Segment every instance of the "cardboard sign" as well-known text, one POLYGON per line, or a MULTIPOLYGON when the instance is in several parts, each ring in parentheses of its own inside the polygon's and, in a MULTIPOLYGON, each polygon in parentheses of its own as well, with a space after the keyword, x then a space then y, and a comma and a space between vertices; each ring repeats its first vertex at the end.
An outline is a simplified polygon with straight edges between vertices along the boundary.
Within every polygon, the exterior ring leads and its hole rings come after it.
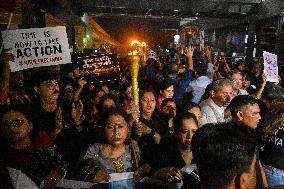
POLYGON ((15 61, 10 63, 10 67, 12 72, 19 71, 25 69, 44 66, 48 66, 62 64, 71 63, 71 58, 67 36, 66 29, 64 26, 60 26, 56 27, 36 28, 29 29, 25 29, 11 30, 2 31, 2 36, 5 50, 10 48, 15 57, 15 61))
POLYGON ((120 70, 119 63, 116 56, 114 54, 110 54, 102 53, 103 54, 84 55, 80 55, 74 58, 76 59, 73 61, 80 65, 79 66, 81 71, 81 74, 83 74, 85 78, 103 82, 117 80, 120 78, 120 70))
POLYGON ((267 81, 274 82, 279 82, 278 69, 277 59, 277 55, 264 51, 263 53, 264 65, 264 74, 266 75, 267 79, 267 81))

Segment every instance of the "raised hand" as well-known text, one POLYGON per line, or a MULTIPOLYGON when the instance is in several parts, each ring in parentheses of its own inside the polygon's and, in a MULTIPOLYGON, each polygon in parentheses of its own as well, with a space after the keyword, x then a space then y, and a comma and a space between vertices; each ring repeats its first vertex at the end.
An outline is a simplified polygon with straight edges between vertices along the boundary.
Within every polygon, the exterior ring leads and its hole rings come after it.
POLYGON ((210 61, 211 59, 212 53, 211 55, 212 51, 212 50, 210 46, 208 46, 204 48, 204 53, 206 58, 207 57, 210 61))
POLYGON ((140 106, 133 104, 135 103, 132 103, 127 106, 125 108, 127 114, 131 116, 130 117, 133 122, 135 121, 139 121, 140 114, 139 107, 140 106))
POLYGON ((264 74, 262 74, 262 83, 265 83, 267 79, 267 76, 264 74))
POLYGON ((72 103, 72 116, 73 120, 76 125, 80 125, 81 118, 83 113, 83 104, 81 100, 79 100, 77 105, 74 104, 76 103, 72 103))
POLYGON ((144 125, 142 122, 134 122, 133 129, 133 135, 134 133, 135 137, 139 137, 138 138, 142 136, 143 135, 144 127, 145 123, 144 125))
POLYGON ((188 48, 187 49, 187 57, 188 57, 192 58, 193 56, 193 52, 194 54, 195 48, 191 46, 188 48))
POLYGON ((61 107, 58 107, 55 112, 55 129, 59 131, 61 131, 61 130, 63 127, 63 122, 62 111, 61 107))
POLYGON ((87 84, 87 83, 86 79, 85 81, 83 77, 78 80, 78 84, 81 88, 82 87, 87 84))

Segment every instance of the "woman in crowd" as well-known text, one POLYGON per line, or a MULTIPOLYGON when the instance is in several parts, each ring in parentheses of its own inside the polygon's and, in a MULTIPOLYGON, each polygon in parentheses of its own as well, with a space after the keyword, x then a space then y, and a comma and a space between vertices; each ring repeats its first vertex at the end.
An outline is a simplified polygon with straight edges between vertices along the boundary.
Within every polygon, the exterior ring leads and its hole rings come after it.
POLYGON ((162 120, 160 116, 158 111, 156 109, 156 95, 153 89, 150 88, 145 90, 140 93, 140 115, 139 122, 135 125, 134 126, 134 130, 135 134, 139 136, 139 141, 138 141, 141 146, 139 146, 143 149, 142 145, 143 146, 151 146, 151 144, 158 144, 160 141, 162 132, 163 133, 165 133, 167 127, 167 123, 162 120))
POLYGON ((64 176, 66 164, 62 160, 62 155, 59 153, 55 144, 43 130, 36 133, 31 132, 33 127, 31 113, 27 107, 21 106, 15 106, 13 107, 1 107, 1 121, 0 125, 1 137, 1 142, 0 149, 1 153, 0 162, 5 165, 22 171, 34 181, 38 186, 43 181, 47 186, 55 185, 64 176))
POLYGON ((81 173, 82 179, 86 181, 95 182, 108 181, 111 173, 119 173, 133 171, 137 170, 138 163, 140 156, 140 152, 138 146, 135 142, 130 142, 130 129, 127 122, 128 120, 126 113, 120 109, 110 109, 104 113, 102 119, 104 127, 104 142, 100 144, 98 143, 93 144, 85 153, 79 163, 79 167, 81 168, 81 173))
POLYGON ((122 84, 120 88, 120 98, 122 106, 123 107, 125 107, 131 104, 132 102, 132 97, 133 99, 132 92, 132 87, 131 83, 127 82, 126 82, 122 84))
POLYGON ((173 98, 174 94, 174 84, 171 80, 167 79, 166 79, 161 83, 160 88, 160 95, 158 96, 158 100, 157 105, 158 109, 162 109, 161 108, 162 103, 165 98, 173 98))
POLYGON ((173 121, 177 111, 176 110, 177 108, 175 102, 170 98, 165 98, 162 103, 160 112, 161 116, 162 119, 168 123, 165 132, 167 133, 163 133, 161 134, 167 137, 168 136, 172 136, 174 134, 174 130, 173 121))
POLYGON ((193 158, 191 150, 191 141, 192 137, 198 128, 198 123, 196 118, 193 113, 186 112, 178 114, 174 120, 174 124, 175 132, 174 136, 167 140, 162 140, 156 152, 152 157, 149 163, 152 169, 153 177, 160 179, 167 182, 174 182, 182 179, 181 174, 179 170, 185 166, 192 164, 193 158))

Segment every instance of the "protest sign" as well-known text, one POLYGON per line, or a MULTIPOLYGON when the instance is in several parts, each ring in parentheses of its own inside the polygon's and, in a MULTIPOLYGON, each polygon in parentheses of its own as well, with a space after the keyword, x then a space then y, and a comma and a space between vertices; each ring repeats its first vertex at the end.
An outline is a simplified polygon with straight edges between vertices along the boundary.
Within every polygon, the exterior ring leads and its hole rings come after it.
POLYGON ((279 82, 278 71, 277 59, 277 55, 264 51, 263 53, 264 65, 264 74, 266 75, 267 79, 267 81, 274 82, 279 82))
POLYGON ((74 63, 78 64, 82 75, 86 78, 92 80, 104 82, 118 80, 120 77, 120 69, 118 60, 116 55, 114 54, 100 53, 96 54, 87 55, 89 54, 76 55, 76 57, 73 57, 74 63))
POLYGON ((10 67, 12 72, 19 71, 25 69, 44 66, 48 66, 62 64, 71 63, 71 58, 67 36, 66 32, 66 28, 63 26, 56 27, 36 28, 28 29, 24 29, 10 30, 2 31, 2 36, 5 49, 11 49, 10 51, 15 57, 14 62, 10 62, 10 67))

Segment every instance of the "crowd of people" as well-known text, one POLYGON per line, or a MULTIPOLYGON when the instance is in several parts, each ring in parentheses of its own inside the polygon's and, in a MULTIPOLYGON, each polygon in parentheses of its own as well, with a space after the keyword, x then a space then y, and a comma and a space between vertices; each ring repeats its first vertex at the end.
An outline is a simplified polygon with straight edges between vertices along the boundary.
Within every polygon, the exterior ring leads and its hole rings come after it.
MULTIPOLYGON (((157 56, 152 50, 146 62, 141 62, 139 74, 139 105, 134 103, 130 71, 130 63, 121 63, 121 78, 117 83, 96 81, 86 79, 76 64, 36 68, 10 73, 9 63, 14 57, 6 51, 1 54, 0 106, 0 175, 0 188, 15 188, 26 186, 30 188, 54 188, 62 178, 97 183, 109 181, 112 173, 134 172, 134 181, 129 185, 136 185, 140 179, 147 177, 169 183, 183 183, 181 188, 194 189, 241 189, 280 188, 284 183, 284 91, 281 80, 277 83, 267 82, 263 70, 263 62, 250 59, 233 64, 221 54, 213 58, 212 48, 208 47, 201 51, 191 47, 181 51, 172 48, 167 55, 157 56), (192 171, 184 171, 189 167, 192 171)), ((147 186, 146 188, 160 188, 157 186, 147 186)))

